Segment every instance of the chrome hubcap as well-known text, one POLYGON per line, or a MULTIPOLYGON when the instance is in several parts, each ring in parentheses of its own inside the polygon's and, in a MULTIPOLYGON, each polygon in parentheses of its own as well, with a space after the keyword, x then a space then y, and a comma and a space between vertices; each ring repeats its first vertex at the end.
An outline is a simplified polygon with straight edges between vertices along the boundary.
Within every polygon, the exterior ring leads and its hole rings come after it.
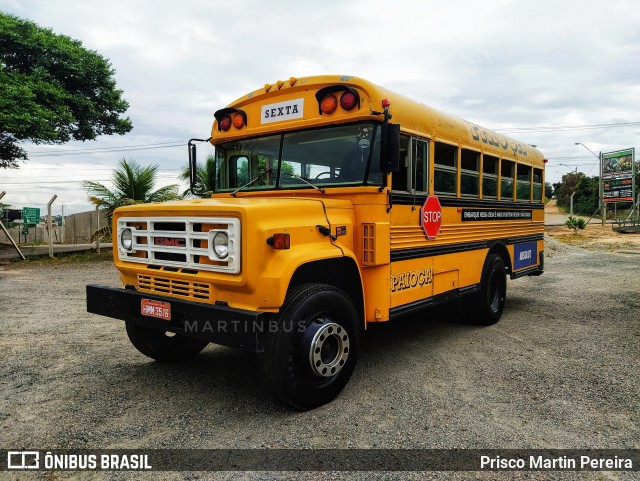
POLYGON ((312 370, 319 376, 328 377, 334 376, 340 372, 346 363, 349 353, 349 337, 346 330, 339 325, 333 322, 328 322, 320 327, 313 337, 310 347, 309 358, 312 370))

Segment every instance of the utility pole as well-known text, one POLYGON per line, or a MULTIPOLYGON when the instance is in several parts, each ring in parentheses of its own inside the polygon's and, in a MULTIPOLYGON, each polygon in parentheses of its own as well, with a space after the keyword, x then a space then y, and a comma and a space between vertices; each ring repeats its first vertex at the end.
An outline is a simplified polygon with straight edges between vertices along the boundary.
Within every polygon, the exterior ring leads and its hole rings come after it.
POLYGON ((600 151, 598 156, 600 165, 600 179, 599 186, 601 203, 602 215, 602 225, 604 226, 606 223, 606 215, 607 217, 606 208, 606 204, 604 198, 604 188, 603 173, 602 156, 602 152, 600 151))
POLYGON ((604 193, 602 165, 602 153, 600 150, 599 154, 596 154, 584 144, 580 142, 575 142, 575 145, 580 145, 590 152, 592 155, 598 159, 600 168, 599 191, 599 201, 602 217, 602 225, 604 226, 606 222, 606 204, 604 201, 604 193))
POLYGON ((561 163, 557 165, 559 165, 563 166, 567 168, 571 171, 573 171, 573 173, 577 175, 578 171, 577 165, 574 170, 569 166, 565 164, 561 163))

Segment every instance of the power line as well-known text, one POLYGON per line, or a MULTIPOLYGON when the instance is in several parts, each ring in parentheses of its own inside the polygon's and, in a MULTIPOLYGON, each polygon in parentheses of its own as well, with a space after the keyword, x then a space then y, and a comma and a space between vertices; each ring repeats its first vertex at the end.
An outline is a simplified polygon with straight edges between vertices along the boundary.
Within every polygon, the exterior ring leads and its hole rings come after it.
POLYGON ((566 131, 583 130, 602 129, 624 127, 633 127, 640 126, 640 122, 618 122, 620 123, 604 124, 582 125, 552 126, 524 127, 505 128, 503 129, 496 129, 497 132, 512 133, 543 132, 551 132, 566 131))
MULTIPOLYGON (((101 147, 90 148, 84 149, 85 148, 72 149, 63 151, 68 153, 101 151, 104 150, 117 149, 132 148, 130 149, 138 148, 154 146, 168 146, 176 144, 183 145, 187 146, 187 142, 176 140, 174 141, 162 142, 158 142, 143 144, 137 144, 129 146, 125 146, 101 147)), ((32 155, 47 154, 51 151, 45 150, 40 151, 34 151, 30 153, 32 155)))
MULTIPOLYGON (((69 175, 62 177, 54 176, 50 176, 27 177, 21 176, 18 178, 7 181, 0 181, 0 185, 11 184, 40 183, 68 183, 83 182, 87 180, 94 182, 112 182, 113 178, 102 180, 87 179, 69 180, 58 181, 56 180, 49 182, 48 179, 59 179, 61 178, 68 179, 69 175), (47 180, 38 180, 44 178, 47 180)), ((156 177, 156 180, 172 179, 177 178, 182 174, 178 171, 174 172, 159 173, 156 177)))
POLYGON ((89 151, 85 150, 79 151, 69 151, 50 153, 29 154, 30 157, 50 157, 61 156, 84 155, 89 155, 109 153, 127 152, 131 151, 152 150, 185 147, 187 143, 177 143, 172 145, 168 145, 141 147, 134 148, 126 147, 115 147, 99 151, 89 151))
MULTIPOLYGON (((69 179, 70 175, 59 176, 43 175, 27 176, 21 175, 14 179, 27 180, 31 179, 36 180, 46 177, 46 179, 69 179)), ((157 177, 167 177, 178 176, 182 175, 182 171, 165 171, 157 173, 157 177)), ((99 175, 104 175, 105 172, 113 172, 114 169, 94 169, 104 171, 99 175)), ((0 185, 5 183, 4 181, 0 181, 0 185)), ((81 180, 87 180, 83 179, 81 180)))

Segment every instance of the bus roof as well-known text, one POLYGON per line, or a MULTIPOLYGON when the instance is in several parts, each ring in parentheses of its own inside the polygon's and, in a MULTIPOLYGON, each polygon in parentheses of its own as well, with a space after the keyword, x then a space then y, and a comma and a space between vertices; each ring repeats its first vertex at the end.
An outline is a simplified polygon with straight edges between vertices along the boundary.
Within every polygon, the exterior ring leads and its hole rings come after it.
POLYGON ((538 149, 506 136, 468 121, 440 111, 357 77, 336 75, 323 75, 289 79, 266 85, 238 99, 216 113, 216 119, 212 128, 212 144, 230 140, 290 130, 295 130, 333 124, 369 120, 382 120, 383 100, 390 101, 391 122, 399 124, 403 132, 425 137, 436 141, 448 143, 498 157, 505 157, 540 167, 544 167, 544 156, 538 149), (358 107, 348 111, 338 108, 331 114, 323 113, 318 106, 322 100, 315 95, 324 88, 328 93, 339 96, 343 90, 350 89, 358 94, 358 107), (240 111, 245 124, 238 129, 230 121, 240 111), (222 129, 220 123, 225 116, 230 116, 228 130, 222 129))

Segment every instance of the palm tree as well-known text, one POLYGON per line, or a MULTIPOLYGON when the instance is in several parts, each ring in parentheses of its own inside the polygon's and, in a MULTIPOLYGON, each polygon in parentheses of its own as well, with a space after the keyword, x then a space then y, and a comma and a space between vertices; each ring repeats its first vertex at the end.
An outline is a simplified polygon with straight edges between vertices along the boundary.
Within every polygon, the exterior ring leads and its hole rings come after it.
POLYGON ((92 202, 106 209, 110 224, 115 209, 121 206, 152 202, 160 202, 179 199, 182 197, 177 192, 177 184, 166 186, 153 190, 157 175, 158 165, 143 167, 134 161, 123 158, 119 163, 119 167, 114 170, 112 180, 115 190, 111 190, 99 182, 89 181, 84 181, 83 185, 87 190, 92 202))
MULTIPOLYGON (((208 195, 214 192, 216 181, 216 161, 214 155, 208 155, 205 163, 196 165, 198 183, 201 185, 201 195, 208 195)), ((236 185, 239 186, 251 181, 248 163, 245 162, 238 166, 236 185)), ((258 156, 258 170, 257 174, 262 174, 269 169, 269 161, 266 157, 258 156)), ((289 163, 284 161, 281 168, 283 172, 291 175, 295 174, 293 166, 289 163)), ((187 165, 179 177, 181 180, 190 181, 190 167, 187 165)), ((181 194, 186 197, 194 194, 188 189, 181 194)))
MULTIPOLYGON (((202 194, 209 194, 214 191, 215 183, 215 159, 213 155, 208 155, 205 163, 197 164, 196 169, 197 180, 201 187, 202 194)), ((180 175, 179 179, 186 181, 190 181, 190 169, 188 165, 180 175)), ((192 194, 189 188, 181 195, 186 196, 192 194)))

